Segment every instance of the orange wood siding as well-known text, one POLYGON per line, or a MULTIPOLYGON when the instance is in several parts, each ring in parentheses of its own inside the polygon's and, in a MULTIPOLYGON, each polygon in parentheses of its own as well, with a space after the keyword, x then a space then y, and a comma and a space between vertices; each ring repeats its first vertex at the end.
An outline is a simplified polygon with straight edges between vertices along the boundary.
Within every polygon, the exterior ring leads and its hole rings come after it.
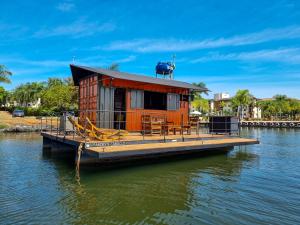
POLYGON ((98 76, 91 76, 81 80, 79 84, 79 92, 80 90, 79 97, 79 104, 80 116, 80 120, 83 121, 86 116, 92 120, 92 121, 96 121, 97 100, 98 93, 98 76))
MULTIPOLYGON (((188 123, 189 102, 180 101, 180 110, 153 110, 135 109, 131 109, 130 94, 130 89, 139 90, 151 91, 165 93, 172 93, 188 95, 189 91, 188 89, 173 87, 162 85, 145 83, 120 79, 113 79, 107 76, 102 76, 102 85, 107 87, 124 88, 126 89, 126 129, 130 131, 141 131, 142 127, 142 115, 150 114, 163 115, 167 117, 167 121, 174 122, 174 124, 179 125, 182 123, 182 117, 183 119, 183 123, 188 123)), ((94 123, 96 120, 96 112, 97 108, 98 86, 98 76, 94 75, 80 80, 79 87, 80 92, 79 99, 80 119, 81 117, 82 122, 87 115, 94 123), (91 112, 84 112, 88 110, 91 112)))
POLYGON ((152 91, 166 93, 189 94, 188 93, 188 89, 173 87, 162 85, 154 84, 144 83, 133 81, 118 79, 111 79, 107 76, 103 76, 103 85, 106 86, 110 86, 122 88, 134 89, 141 90, 152 91))
POLYGON ((131 131, 141 131, 142 129, 142 115, 146 115, 149 114, 165 116, 168 122, 172 122, 177 125, 181 125, 182 122, 187 125, 188 119, 189 106, 188 102, 184 102, 180 101, 180 109, 178 110, 155 110, 135 109, 131 109, 130 105, 130 91, 127 91, 126 98, 127 102, 126 109, 126 130, 131 131))

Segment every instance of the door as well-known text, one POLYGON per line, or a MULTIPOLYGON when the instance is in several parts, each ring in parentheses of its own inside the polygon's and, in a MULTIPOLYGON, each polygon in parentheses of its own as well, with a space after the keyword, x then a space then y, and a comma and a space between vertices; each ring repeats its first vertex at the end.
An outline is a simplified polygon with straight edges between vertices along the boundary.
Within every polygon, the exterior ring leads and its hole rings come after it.
POLYGON ((116 88, 114 92, 114 129, 126 129, 126 89, 124 88, 116 88))
POLYGON ((113 128, 114 112, 114 88, 100 86, 99 89, 98 105, 97 120, 97 126, 101 128, 113 128))

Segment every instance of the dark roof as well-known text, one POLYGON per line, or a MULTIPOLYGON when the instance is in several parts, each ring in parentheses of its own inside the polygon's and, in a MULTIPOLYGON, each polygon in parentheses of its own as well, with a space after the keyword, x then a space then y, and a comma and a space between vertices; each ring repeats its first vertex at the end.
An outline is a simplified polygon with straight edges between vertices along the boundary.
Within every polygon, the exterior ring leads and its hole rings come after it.
POLYGON ((165 85, 167 86, 184 88, 189 89, 201 91, 208 91, 207 89, 196 86, 185 82, 172 80, 157 78, 152 77, 143 75, 130 74, 128 73, 110 70, 108 70, 100 68, 95 68, 83 66, 80 66, 71 64, 70 66, 74 82, 74 83, 77 87, 79 84, 80 79, 93 74, 96 73, 101 75, 105 75, 110 77, 115 78, 134 81, 146 83, 165 85))

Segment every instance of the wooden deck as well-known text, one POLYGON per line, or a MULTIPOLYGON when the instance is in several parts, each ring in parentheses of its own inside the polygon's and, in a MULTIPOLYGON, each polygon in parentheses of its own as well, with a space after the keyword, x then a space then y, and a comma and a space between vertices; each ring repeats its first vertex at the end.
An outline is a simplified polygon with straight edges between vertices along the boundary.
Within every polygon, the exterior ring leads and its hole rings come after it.
POLYGON ((137 144, 117 146, 97 147, 92 147, 86 148, 86 150, 96 152, 103 157, 114 155, 114 153, 126 153, 126 155, 131 155, 133 154, 151 152, 174 151, 181 150, 179 151, 188 150, 196 150, 212 148, 227 147, 234 145, 243 145, 256 144, 260 143, 254 139, 234 138, 226 138, 222 139, 208 140, 203 140, 179 142, 158 143, 142 144, 137 144))
MULTIPOLYGON (((115 141, 85 141, 81 138, 76 136, 70 135, 69 136, 57 135, 53 133, 43 132, 42 135, 44 139, 44 143, 49 143, 53 142, 60 144, 62 149, 64 145, 71 147, 75 152, 81 143, 85 143, 81 157, 81 164, 87 164, 91 163, 95 164, 111 164, 115 162, 156 158, 160 158, 173 155, 186 155, 192 153, 206 152, 227 151, 231 149, 235 146, 258 144, 260 141, 253 139, 249 139, 237 137, 232 137, 224 135, 198 134, 184 135, 183 139, 181 135, 170 135, 165 137, 158 135, 148 136, 142 137, 141 135, 133 134, 129 135, 125 138, 115 141)), ((56 152, 59 152, 59 150, 56 146, 56 152)))

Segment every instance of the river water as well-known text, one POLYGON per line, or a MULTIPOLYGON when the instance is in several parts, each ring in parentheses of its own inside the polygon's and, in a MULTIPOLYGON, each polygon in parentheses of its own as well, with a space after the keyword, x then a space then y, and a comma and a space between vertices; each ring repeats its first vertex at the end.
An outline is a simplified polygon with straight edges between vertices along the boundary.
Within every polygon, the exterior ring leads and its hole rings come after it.
POLYGON ((244 128, 242 132, 243 136, 258 138, 262 141, 260 145, 249 146, 235 149, 227 154, 211 156, 160 163, 150 165, 102 171, 101 170, 81 171, 79 180, 74 170, 74 166, 67 163, 63 160, 43 156, 42 149, 42 138, 37 134, 18 134, 0 135, 0 224, 300 224, 300 130, 292 129, 268 129, 244 128))

